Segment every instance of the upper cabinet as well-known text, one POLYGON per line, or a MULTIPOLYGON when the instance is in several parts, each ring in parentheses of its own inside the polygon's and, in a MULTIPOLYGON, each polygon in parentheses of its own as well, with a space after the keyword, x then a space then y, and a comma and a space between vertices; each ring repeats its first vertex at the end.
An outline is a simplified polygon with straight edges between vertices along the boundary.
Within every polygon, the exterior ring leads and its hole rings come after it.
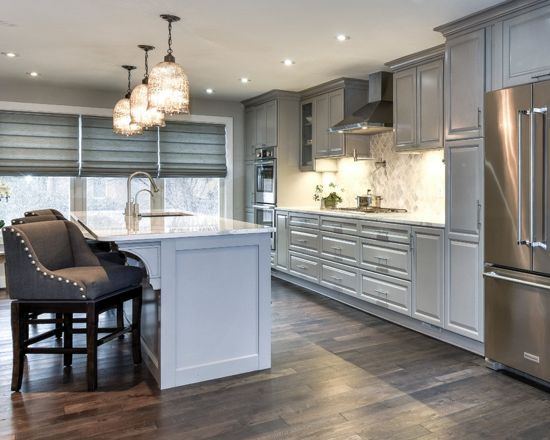
POLYGON ((446 139, 451 140, 483 137, 483 104, 485 89, 485 28, 470 33, 447 39, 445 54, 445 117, 446 139))
MULTIPOLYGON (((502 64, 503 86, 507 87, 536 81, 542 79, 550 79, 550 46, 548 42, 550 38, 550 5, 502 21, 502 64)), ((500 26, 494 27, 499 32, 500 26)))
POLYGON ((245 160, 253 160, 255 157, 255 149, 257 144, 256 139, 256 107, 250 107, 245 110, 245 160))
POLYGON ((346 144, 348 140, 343 133, 330 133, 328 129, 367 103, 368 95, 368 81, 344 78, 320 85, 302 92, 301 115, 301 141, 300 168, 305 171, 314 169, 314 158, 331 158, 340 157, 346 154, 346 144))
POLYGON ((386 63, 395 72, 393 77, 394 105, 394 128, 396 149, 403 151, 443 147, 443 62, 444 46, 442 45, 386 63))
POLYGON ((254 159, 255 149, 259 147, 268 147, 277 146, 277 129, 278 125, 277 104, 275 99, 259 105, 247 107, 245 111, 245 155, 246 159, 254 159))

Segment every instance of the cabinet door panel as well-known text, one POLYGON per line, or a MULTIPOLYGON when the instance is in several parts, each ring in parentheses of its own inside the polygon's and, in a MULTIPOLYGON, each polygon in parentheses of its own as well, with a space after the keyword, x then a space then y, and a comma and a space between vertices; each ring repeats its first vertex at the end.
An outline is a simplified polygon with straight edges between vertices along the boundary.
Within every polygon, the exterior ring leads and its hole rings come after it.
POLYGON ((550 39, 550 5, 510 19, 503 22, 503 87, 508 87, 535 81, 539 75, 544 75, 544 79, 550 79, 550 47, 547 43, 550 39))
POLYGON ((266 109, 265 105, 261 105, 256 107, 255 111, 256 121, 256 142, 258 146, 266 146, 267 142, 267 128, 266 109))
POLYGON ((314 128, 315 136, 314 138, 316 157, 325 157, 329 155, 329 138, 328 134, 329 122, 329 102, 328 95, 323 95, 316 98, 314 102, 314 128))
POLYGON ((254 158, 256 143, 256 121, 255 108, 252 107, 247 109, 245 113, 245 158, 249 160, 254 158))
POLYGON ((287 271, 289 267, 289 242, 288 219, 288 213, 283 213, 277 212, 276 217, 276 267, 280 270, 287 271))
POLYGON ((485 30, 481 29, 475 32, 447 40, 445 59, 445 77, 446 139, 454 139, 478 138, 482 136, 483 106, 485 83, 485 30))
MULTIPOLYGON (((341 121, 344 117, 344 90, 338 90, 329 94, 329 124, 327 129, 341 121)), ((344 134, 333 133, 329 133, 329 154, 332 156, 339 156, 344 154, 345 141, 344 134)))
POLYGON ((266 145, 275 147, 277 144, 277 101, 271 101, 265 104, 266 120, 266 145))
POLYGON ((255 181, 254 176, 254 162, 245 162, 245 209, 253 209, 255 191, 254 188, 255 181))
POLYGON ((420 228, 413 228, 413 288, 412 311, 413 317, 438 326, 443 326, 444 273, 444 233, 443 229, 420 228))
POLYGON ((394 74, 394 116, 395 142, 397 148, 409 148, 415 146, 417 137, 416 132, 416 81, 416 68, 415 67, 394 74))
POLYGON ((446 159, 447 185, 447 217, 449 232, 454 238, 468 239, 477 242, 479 239, 482 214, 481 210, 483 197, 482 185, 483 177, 483 148, 481 139, 470 141, 460 141, 447 144, 446 159))
POLYGON ((443 61, 437 61, 417 67, 417 102, 418 106, 417 117, 417 142, 419 147, 426 148, 443 147, 443 61))
POLYGON ((448 264, 450 269, 446 291, 446 323, 445 327, 449 330, 477 340, 483 341, 483 299, 480 260, 480 244, 450 239, 448 243, 448 264))

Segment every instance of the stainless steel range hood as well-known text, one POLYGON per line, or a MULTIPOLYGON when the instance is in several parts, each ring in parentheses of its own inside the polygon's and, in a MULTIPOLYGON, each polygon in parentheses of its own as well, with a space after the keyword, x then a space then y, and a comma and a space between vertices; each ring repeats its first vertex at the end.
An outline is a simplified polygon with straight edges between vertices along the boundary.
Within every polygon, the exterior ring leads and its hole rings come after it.
POLYGON ((370 135, 393 130, 393 73, 380 71, 369 75, 368 103, 329 129, 333 133, 345 133, 370 135))

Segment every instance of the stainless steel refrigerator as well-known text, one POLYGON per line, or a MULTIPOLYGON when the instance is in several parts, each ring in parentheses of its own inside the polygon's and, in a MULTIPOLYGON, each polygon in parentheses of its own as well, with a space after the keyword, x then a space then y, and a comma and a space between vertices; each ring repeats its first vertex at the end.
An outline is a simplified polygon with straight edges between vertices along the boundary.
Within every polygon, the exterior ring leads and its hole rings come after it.
POLYGON ((497 367, 509 367, 550 383, 550 248, 548 244, 550 205, 548 133, 548 114, 547 109, 550 105, 550 81, 509 88, 487 93, 485 97, 485 348, 486 358, 497 367))

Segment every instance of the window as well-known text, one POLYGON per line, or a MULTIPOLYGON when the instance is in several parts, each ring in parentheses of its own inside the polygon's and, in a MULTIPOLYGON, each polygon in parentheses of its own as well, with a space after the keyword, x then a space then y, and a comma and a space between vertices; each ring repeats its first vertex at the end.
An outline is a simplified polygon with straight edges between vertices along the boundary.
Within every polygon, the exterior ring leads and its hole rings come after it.
POLYGON ((220 178, 164 178, 164 210, 183 210, 208 215, 220 216, 220 178))
MULTIPOLYGON (((86 193, 85 197, 87 210, 104 210, 124 212, 125 206, 127 199, 127 178, 98 177, 86 178, 86 193)), ((137 197, 141 212, 147 211, 151 211, 151 202, 149 193, 142 193, 137 197)), ((132 183, 132 196, 135 197, 136 192, 142 189, 150 189, 150 185, 147 179, 140 179, 136 178, 132 183)))
POLYGON ((12 219, 22 217, 26 211, 43 208, 54 208, 65 214, 69 213, 71 198, 71 177, 6 176, 0 178, 0 180, 10 188, 10 197, 8 201, 0 200, 0 219, 4 220, 9 225, 12 219))

